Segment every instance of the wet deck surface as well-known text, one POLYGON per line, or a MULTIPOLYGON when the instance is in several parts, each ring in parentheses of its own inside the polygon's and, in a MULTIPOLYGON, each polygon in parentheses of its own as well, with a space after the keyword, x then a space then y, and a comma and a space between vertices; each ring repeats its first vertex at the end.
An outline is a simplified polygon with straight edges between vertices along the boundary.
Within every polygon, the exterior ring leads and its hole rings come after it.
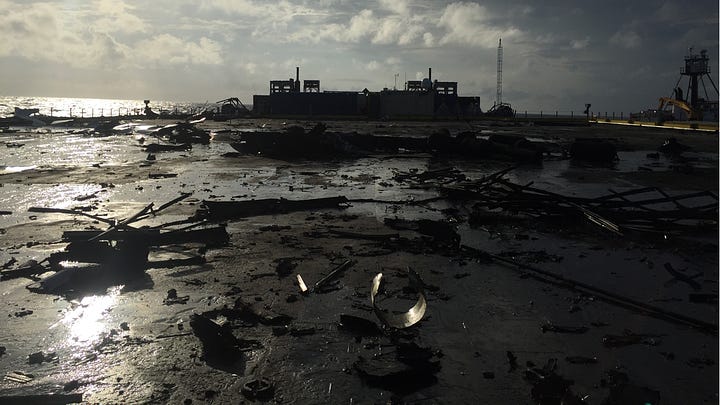
MULTIPOLYGON (((413 231, 391 229, 382 222, 387 218, 443 220, 457 227, 461 244, 526 264, 667 310, 717 325, 718 305, 690 302, 689 293, 718 293, 717 225, 711 232, 698 231, 666 243, 614 235, 586 223, 564 232, 536 221, 504 219, 477 227, 468 224, 472 203, 444 200, 417 205, 353 201, 348 207, 259 216, 227 221, 230 245, 204 251, 205 264, 100 274, 81 288, 56 294, 36 294, 25 288, 34 281, 22 277, 1 282, 0 375, 18 371, 34 375, 27 383, 0 380, 0 396, 81 393, 88 403, 223 403, 252 402, 240 392, 246 382, 263 377, 273 385, 272 403, 534 403, 532 371, 557 358, 554 374, 572 382, 568 389, 589 404, 600 404, 623 388, 647 399, 658 393, 663 403, 717 403, 718 331, 709 333, 626 309, 570 288, 531 277, 528 271, 448 250, 413 231), (191 332, 190 316, 237 305, 240 300, 263 316, 288 315, 291 333, 281 334, 270 325, 232 322, 235 337, 260 342, 234 362, 224 363, 204 358, 202 341, 191 332), (370 306, 371 279, 381 271, 387 282, 381 305, 400 310, 412 306, 416 297, 406 291, 408 266, 418 272, 428 286, 428 311, 420 323, 399 334, 360 338, 338 328, 340 314, 356 315, 379 323, 370 306), (430 349, 441 369, 416 386, 378 386, 360 375, 357 360, 393 357, 400 339, 430 349), (356 261, 324 293, 300 294, 294 278, 297 272, 311 285, 347 259, 356 261), (395 234, 413 242, 406 249, 352 236, 395 234), (645 336, 635 344, 610 348, 603 339, 632 334, 645 336), (694 278, 700 288, 675 279, 664 267, 665 263, 694 278), (278 260, 286 258, 296 265, 288 277, 276 274, 278 260), (28 355, 39 352, 56 354, 39 364, 29 364, 28 355), (166 299, 171 288, 188 301, 168 305, 166 299), (576 329, 579 333, 563 333, 542 328, 548 324, 576 329), (584 365, 579 357, 598 360, 584 365)), ((156 162, 148 162, 134 135, 91 137, 54 129, 0 135, 2 140, 25 145, 0 149, 0 209, 12 212, 0 217, 0 263, 44 258, 65 248, 62 231, 105 227, 77 215, 27 213, 28 207, 88 207, 93 214, 125 219, 152 201, 159 205, 189 191, 193 196, 136 226, 160 224, 194 215, 202 200, 301 199, 338 196, 389 201, 421 200, 439 195, 435 189, 413 188, 393 176, 397 173, 454 167, 473 180, 513 165, 507 162, 418 154, 376 155, 328 162, 275 160, 257 156, 227 157, 233 132, 218 133, 209 145, 195 145, 191 151, 158 153, 156 162), (153 174, 174 174, 167 178, 148 178, 153 174)), ((486 127, 484 133, 506 132, 563 144, 575 137, 607 137, 620 146, 618 163, 608 167, 586 166, 559 159, 520 167, 507 174, 512 181, 568 195, 589 197, 654 185, 674 195, 697 190, 718 191, 717 135, 625 128, 486 127), (670 135, 694 148, 682 160, 646 157, 670 135)), ((331 129, 424 137, 440 126, 454 132, 468 129, 466 124, 387 123, 330 123, 331 129)), ((153 249, 150 263, 196 255, 200 245, 192 244, 153 249)), ((228 124, 204 123, 208 130, 282 128, 281 121, 238 121, 228 124)))

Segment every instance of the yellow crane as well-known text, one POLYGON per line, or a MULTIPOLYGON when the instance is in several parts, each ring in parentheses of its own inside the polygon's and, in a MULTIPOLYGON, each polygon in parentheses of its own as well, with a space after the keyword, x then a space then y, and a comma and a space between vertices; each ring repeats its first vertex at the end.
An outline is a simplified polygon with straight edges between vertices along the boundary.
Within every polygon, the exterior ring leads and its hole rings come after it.
POLYGON ((675 106, 686 112, 689 120, 697 120, 702 118, 698 112, 694 110, 691 106, 684 101, 668 97, 660 97, 659 102, 658 110, 662 111, 666 105, 670 105, 675 106))

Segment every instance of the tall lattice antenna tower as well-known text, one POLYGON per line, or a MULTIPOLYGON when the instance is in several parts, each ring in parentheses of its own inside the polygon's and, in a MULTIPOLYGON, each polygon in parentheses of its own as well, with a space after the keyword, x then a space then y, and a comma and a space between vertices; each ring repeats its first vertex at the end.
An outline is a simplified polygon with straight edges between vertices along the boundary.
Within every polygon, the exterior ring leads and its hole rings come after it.
POLYGON ((496 100, 496 104, 498 105, 502 104, 502 74, 503 54, 502 41, 500 37, 499 41, 499 45, 497 51, 497 81, 496 100))

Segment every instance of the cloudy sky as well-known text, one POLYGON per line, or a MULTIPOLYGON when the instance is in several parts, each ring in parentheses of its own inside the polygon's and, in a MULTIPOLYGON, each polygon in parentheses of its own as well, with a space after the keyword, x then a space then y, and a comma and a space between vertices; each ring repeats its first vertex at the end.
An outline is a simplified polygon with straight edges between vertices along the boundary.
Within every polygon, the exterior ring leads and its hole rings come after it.
MULTIPOLYGON (((459 94, 480 96, 483 110, 495 101, 497 44, 500 37, 504 45, 503 99, 519 111, 581 111, 585 102, 592 103, 595 111, 636 111, 656 105, 658 97, 670 95, 689 47, 709 50, 714 83, 718 85, 718 0, 677 1, 648 0, 626 1, 536 1, 350 0, 171 0, 17 1, 0 0, 0 95, 82 97, 211 102, 235 95, 250 104, 253 94, 268 94, 268 80, 294 78, 295 66, 301 66, 301 79, 320 79, 323 90, 379 90, 386 87, 427 76, 427 67, 433 67, 433 79, 459 82, 459 94)), ((717 94, 707 82, 713 100, 717 94)))

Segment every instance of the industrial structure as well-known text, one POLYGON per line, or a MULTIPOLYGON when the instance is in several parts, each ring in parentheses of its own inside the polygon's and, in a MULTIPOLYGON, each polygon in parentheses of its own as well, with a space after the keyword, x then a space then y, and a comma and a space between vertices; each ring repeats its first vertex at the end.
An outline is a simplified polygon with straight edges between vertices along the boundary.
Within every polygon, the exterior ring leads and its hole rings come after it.
POLYGON ((253 95, 253 112, 260 115, 311 116, 338 116, 380 118, 456 118, 476 116, 481 114, 479 97, 458 97, 458 82, 432 80, 432 69, 428 68, 428 77, 418 81, 406 81, 404 90, 390 89, 386 88, 378 92, 372 92, 365 88, 362 92, 352 91, 320 91, 320 80, 303 80, 301 89, 299 70, 297 66, 295 79, 270 81, 269 95, 253 95))
POLYGON ((503 53, 502 40, 500 37, 497 52, 497 76, 496 99, 493 105, 485 114, 486 116, 495 117, 505 117, 503 118, 513 117, 515 113, 510 104, 503 102, 502 87, 502 79, 503 53))
POLYGON ((497 79, 496 100, 496 104, 498 105, 502 104, 502 73, 503 55, 502 40, 500 37, 497 52, 497 79))
POLYGON ((667 106, 672 106, 673 110, 672 114, 674 119, 695 121, 698 120, 703 120, 718 121, 718 99, 711 100, 704 82, 706 76, 715 91, 716 96, 718 93, 718 89, 710 74, 709 58, 706 50, 701 50, 699 54, 693 53, 693 48, 690 48, 688 53, 685 57, 685 64, 680 73, 680 77, 673 88, 673 97, 660 97, 658 110, 662 110, 667 106), (688 77, 688 83, 685 91, 679 86, 684 77, 688 77), (700 93, 700 85, 703 85, 704 99, 700 93))

